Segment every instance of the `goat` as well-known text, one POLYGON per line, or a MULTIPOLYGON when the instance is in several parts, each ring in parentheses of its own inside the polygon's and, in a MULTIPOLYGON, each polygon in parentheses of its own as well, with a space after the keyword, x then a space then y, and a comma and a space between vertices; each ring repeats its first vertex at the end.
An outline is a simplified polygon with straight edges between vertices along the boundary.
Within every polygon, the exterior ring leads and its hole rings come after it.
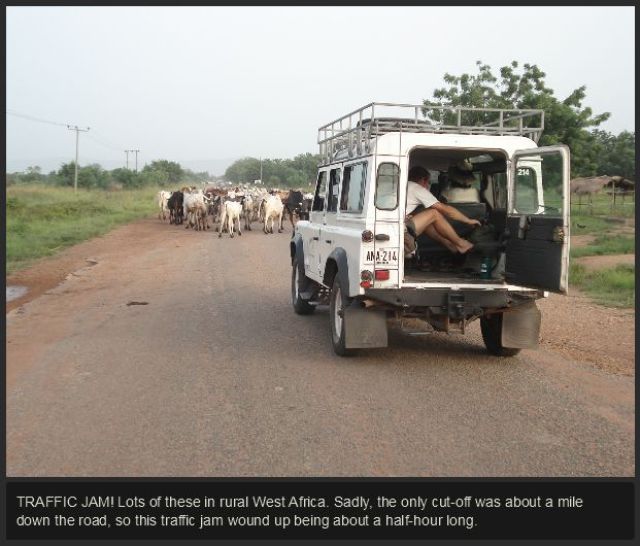
POLYGON ((223 225, 226 218, 227 228, 232 239, 234 236, 234 227, 237 222, 238 235, 241 236, 241 224, 240 220, 242 212, 242 202, 240 201, 226 200, 223 206, 224 208, 221 218, 219 230, 219 239, 222 235, 223 225))

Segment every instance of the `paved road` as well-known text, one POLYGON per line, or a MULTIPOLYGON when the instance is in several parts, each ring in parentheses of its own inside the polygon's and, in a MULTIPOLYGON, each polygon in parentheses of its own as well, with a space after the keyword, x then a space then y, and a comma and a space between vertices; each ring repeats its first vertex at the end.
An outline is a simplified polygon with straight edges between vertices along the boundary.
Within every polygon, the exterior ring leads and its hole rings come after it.
POLYGON ((634 377, 604 373, 588 363, 572 361, 550 350, 524 351, 513 360, 487 356, 475 323, 466 336, 436 334, 415 338, 392 327, 389 347, 346 360, 332 354, 326 307, 307 317, 295 316, 289 302, 290 269, 287 245, 291 232, 266 236, 255 230, 233 240, 210 232, 196 233, 150 220, 121 228, 84 246, 89 262, 57 287, 7 314, 7 474, 13 476, 626 476, 634 475, 634 377))

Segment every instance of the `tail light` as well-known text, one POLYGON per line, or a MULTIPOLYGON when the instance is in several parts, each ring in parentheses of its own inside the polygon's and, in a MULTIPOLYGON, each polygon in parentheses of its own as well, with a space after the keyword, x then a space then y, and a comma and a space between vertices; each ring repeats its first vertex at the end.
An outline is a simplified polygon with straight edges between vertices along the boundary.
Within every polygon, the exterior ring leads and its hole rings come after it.
POLYGON ((387 280, 390 278, 390 274, 389 270, 375 270, 375 280, 387 280))
POLYGON ((369 230, 364 230, 366 231, 363 231, 361 236, 363 242, 371 242, 374 240, 374 236, 373 232, 369 230))
POLYGON ((371 271, 367 270, 363 270, 362 272, 361 270, 361 279, 360 286, 364 288, 369 288, 372 286, 373 274, 371 271))

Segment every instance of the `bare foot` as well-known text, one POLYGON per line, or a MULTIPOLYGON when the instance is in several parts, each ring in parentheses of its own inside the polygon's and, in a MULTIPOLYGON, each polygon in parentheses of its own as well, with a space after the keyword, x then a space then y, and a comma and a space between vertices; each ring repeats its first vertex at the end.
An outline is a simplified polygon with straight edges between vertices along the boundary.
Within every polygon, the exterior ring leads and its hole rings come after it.
POLYGON ((455 254, 458 252, 458 248, 451 242, 447 240, 443 240, 442 243, 451 253, 455 254))
POLYGON ((469 252, 474 246, 472 243, 464 239, 461 240, 461 244, 456 246, 457 249, 460 254, 465 254, 469 252))

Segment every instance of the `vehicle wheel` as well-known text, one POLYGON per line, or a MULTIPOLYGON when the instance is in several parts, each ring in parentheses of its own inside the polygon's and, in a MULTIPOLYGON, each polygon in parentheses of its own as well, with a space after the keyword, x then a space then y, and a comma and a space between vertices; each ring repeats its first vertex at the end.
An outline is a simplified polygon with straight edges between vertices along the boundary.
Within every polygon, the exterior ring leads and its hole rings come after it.
POLYGON ((502 346, 501 337, 503 314, 499 313, 480 318, 481 331, 484 343, 489 353, 498 356, 509 357, 517 355, 521 349, 513 348, 506 348, 502 346))
POLYGON ((299 270, 297 257, 295 257, 293 261, 291 291, 292 303, 295 313, 301 315, 311 315, 315 310, 315 306, 311 305, 300 297, 300 291, 305 288, 305 276, 300 274, 299 270))
POLYGON ((329 314, 330 318, 330 326, 333 349, 336 354, 340 356, 351 356, 355 354, 355 350, 345 348, 345 326, 342 314, 344 310, 350 303, 350 299, 346 295, 346 288, 342 286, 339 275, 336 273, 332 287, 330 298, 329 314))

